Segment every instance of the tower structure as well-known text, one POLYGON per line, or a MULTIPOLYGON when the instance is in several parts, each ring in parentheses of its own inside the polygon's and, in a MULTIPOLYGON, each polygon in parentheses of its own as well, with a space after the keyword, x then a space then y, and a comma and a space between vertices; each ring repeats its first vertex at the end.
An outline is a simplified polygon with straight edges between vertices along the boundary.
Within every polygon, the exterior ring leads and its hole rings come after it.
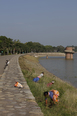
POLYGON ((74 50, 73 52, 74 47, 66 47, 65 52, 65 59, 73 59, 73 58, 74 50))

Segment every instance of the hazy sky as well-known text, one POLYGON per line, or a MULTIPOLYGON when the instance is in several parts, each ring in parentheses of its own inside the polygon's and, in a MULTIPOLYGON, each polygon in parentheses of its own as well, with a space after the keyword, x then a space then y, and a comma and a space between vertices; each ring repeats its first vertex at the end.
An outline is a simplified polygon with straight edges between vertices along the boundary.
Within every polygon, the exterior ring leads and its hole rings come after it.
POLYGON ((35 42, 39 42, 40 44, 47 45, 57 46, 61 45, 65 47, 69 45, 69 46, 72 45, 77 46, 77 0, 0 0, 0 36, 5 36, 14 40, 16 39, 17 40, 19 39, 21 43, 25 43, 30 41, 35 42))

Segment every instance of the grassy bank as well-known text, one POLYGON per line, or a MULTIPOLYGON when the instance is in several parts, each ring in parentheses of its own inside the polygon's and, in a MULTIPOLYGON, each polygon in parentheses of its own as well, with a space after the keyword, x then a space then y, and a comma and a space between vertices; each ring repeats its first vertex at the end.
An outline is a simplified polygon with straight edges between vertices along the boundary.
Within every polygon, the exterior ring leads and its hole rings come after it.
MULTIPOLYGON (((39 59, 29 55, 24 55, 26 56, 21 56, 19 59, 19 63, 25 79, 26 79, 27 82, 29 86, 31 91, 35 97, 36 101, 40 107, 42 111, 44 114, 44 116, 77 116, 77 89, 74 88, 74 87, 63 81, 57 77, 50 73, 43 67, 39 64, 38 60, 39 59), (45 99, 43 95, 44 90, 45 91, 48 91, 52 89, 56 89, 60 92, 59 103, 57 105, 53 105, 51 108, 47 107, 46 109, 45 105, 45 99), (36 77, 42 72, 44 72, 44 77, 41 78, 38 83, 36 83, 32 81, 34 77, 36 77), (51 82, 53 79, 55 82, 56 83, 49 87, 47 87, 47 83, 51 82)), ((48 106, 50 103, 50 99, 48 99, 48 106)))

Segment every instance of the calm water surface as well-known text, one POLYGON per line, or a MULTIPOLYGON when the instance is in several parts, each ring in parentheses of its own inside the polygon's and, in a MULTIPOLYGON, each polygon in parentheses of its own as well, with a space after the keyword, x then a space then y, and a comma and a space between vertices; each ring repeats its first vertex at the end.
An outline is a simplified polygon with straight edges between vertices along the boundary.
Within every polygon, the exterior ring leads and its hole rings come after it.
POLYGON ((73 54, 73 60, 66 60, 65 57, 48 57, 48 59, 45 58, 47 57, 40 57, 39 59, 39 63, 44 67, 50 72, 52 73, 63 80, 68 82, 69 83, 70 83, 75 87, 77 88, 77 53, 73 54))

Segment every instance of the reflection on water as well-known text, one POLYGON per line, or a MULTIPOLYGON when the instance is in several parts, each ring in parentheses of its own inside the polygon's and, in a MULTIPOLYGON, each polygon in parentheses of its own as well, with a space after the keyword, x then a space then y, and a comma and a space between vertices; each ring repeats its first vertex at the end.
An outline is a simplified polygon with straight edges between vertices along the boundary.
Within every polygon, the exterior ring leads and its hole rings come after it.
POLYGON ((71 83, 71 84, 77 88, 77 54, 76 52, 73 56, 74 59, 72 60, 66 60, 65 57, 48 57, 48 59, 45 58, 47 57, 40 57, 39 59, 39 63, 44 67, 50 72, 52 73, 63 80, 64 80, 71 83))

